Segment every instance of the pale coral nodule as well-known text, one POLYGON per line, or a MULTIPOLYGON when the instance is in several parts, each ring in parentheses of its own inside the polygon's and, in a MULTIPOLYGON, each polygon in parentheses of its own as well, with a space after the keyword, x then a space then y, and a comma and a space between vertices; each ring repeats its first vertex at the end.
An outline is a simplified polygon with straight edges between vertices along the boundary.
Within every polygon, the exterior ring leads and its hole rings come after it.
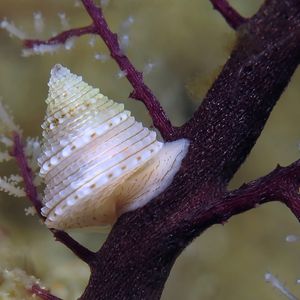
POLYGON ((180 167, 182 160, 187 152, 189 142, 183 139, 168 143, 159 142, 156 138, 156 133, 144 127, 131 116, 129 111, 124 110, 124 105, 114 102, 83 81, 81 77, 71 73, 68 69, 60 65, 55 65, 51 72, 48 97, 45 101, 48 105, 44 122, 42 125, 44 141, 41 154, 38 160, 40 167, 40 174, 44 179, 46 187, 44 193, 42 213, 46 218, 45 224, 51 228, 64 229, 106 225, 113 224, 120 214, 140 207, 144 205, 167 188, 180 167))

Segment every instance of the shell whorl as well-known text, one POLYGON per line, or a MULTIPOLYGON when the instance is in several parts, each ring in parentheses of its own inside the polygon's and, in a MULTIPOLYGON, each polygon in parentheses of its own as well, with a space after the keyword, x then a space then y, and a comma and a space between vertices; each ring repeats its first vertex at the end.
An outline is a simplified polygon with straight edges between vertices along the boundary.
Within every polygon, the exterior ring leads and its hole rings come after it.
POLYGON ((44 179, 46 187, 44 193, 42 213, 46 218, 47 227, 62 229, 112 224, 121 213, 138 208, 146 203, 165 189, 171 182, 180 165, 188 147, 188 143, 185 139, 170 143, 164 143, 157 141, 155 132, 144 127, 131 116, 129 111, 124 110, 124 105, 114 102, 83 81, 81 77, 71 73, 68 69, 60 65, 55 65, 51 72, 48 98, 46 99, 47 107, 45 119, 42 125, 44 141, 42 152, 38 160, 40 167, 40 174, 44 179))

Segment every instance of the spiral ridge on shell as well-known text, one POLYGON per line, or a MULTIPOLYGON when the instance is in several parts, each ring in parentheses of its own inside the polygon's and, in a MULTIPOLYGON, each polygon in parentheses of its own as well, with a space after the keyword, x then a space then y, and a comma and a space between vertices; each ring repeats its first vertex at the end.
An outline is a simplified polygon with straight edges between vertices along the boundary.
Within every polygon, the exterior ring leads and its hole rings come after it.
POLYGON ((124 105, 117 103, 100 93, 99 89, 94 88, 83 81, 81 77, 71 73, 68 69, 60 65, 55 65, 51 72, 47 102, 46 116, 42 125, 44 141, 41 154, 38 160, 40 167, 40 175, 44 178, 45 186, 42 213, 46 218, 47 226, 60 229, 105 225, 112 224, 121 213, 138 208, 146 203, 161 192, 168 185, 179 168, 181 161, 187 151, 188 143, 185 139, 170 143, 164 143, 157 140, 155 132, 145 127, 132 116, 130 112, 124 109, 124 105))

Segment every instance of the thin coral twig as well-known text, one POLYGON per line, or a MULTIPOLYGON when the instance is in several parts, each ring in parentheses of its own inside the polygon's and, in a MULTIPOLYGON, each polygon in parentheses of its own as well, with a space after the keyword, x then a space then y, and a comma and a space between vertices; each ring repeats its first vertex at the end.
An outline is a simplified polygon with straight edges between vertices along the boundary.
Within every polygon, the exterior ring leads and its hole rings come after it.
POLYGON ((229 25, 235 30, 243 24, 247 22, 247 18, 245 18, 238 13, 228 2, 227 0, 210 0, 213 6, 224 18, 229 25))
POLYGON ((65 31, 55 36, 48 40, 24 40, 25 49, 33 49, 38 46, 45 45, 57 45, 64 44, 69 39, 73 37, 78 37, 87 34, 98 34, 103 39, 109 50, 112 58, 116 61, 120 68, 124 73, 134 89, 130 96, 130 97, 143 102, 148 110, 153 121, 153 125, 159 130, 163 138, 167 141, 177 138, 174 135, 175 129, 167 117, 163 109, 158 100, 148 86, 143 82, 143 74, 136 69, 121 49, 117 35, 111 31, 103 15, 101 8, 96 6, 93 1, 87 0, 81 0, 88 13, 91 17, 93 21, 93 24, 85 27, 75 28, 65 31))
POLYGON ((227 218, 238 213, 245 211, 260 204, 271 201, 280 201, 286 205, 294 214, 299 221, 300 219, 300 196, 299 192, 300 184, 300 159, 292 164, 286 167, 277 166, 277 168, 267 175, 242 186, 238 189, 228 193, 223 200, 223 205, 221 205, 217 208, 215 207, 215 213, 221 216, 222 214, 227 218), (222 211, 216 212, 220 209, 222 211))
POLYGON ((34 184, 33 183, 33 176, 32 171, 28 164, 27 159, 24 152, 24 147, 22 143, 20 135, 18 133, 14 133, 13 135, 13 139, 14 145, 11 154, 16 160, 20 170, 22 176, 24 181, 26 195, 34 206, 38 214, 41 218, 44 218, 41 214, 42 203, 39 198, 38 195, 37 190, 34 184))
POLYGON ((47 290, 43 288, 36 284, 34 284, 29 290, 30 293, 37 296, 41 299, 46 300, 62 300, 62 299, 57 297, 53 295, 47 290))
POLYGON ((90 264, 93 262, 95 255, 96 254, 80 244, 69 235, 66 232, 58 230, 52 229, 51 230, 56 240, 62 243, 68 247, 73 253, 83 261, 88 264, 90 264))
POLYGON ((94 34, 96 33, 96 29, 94 25, 93 24, 88 26, 70 29, 71 30, 64 31, 57 35, 47 40, 29 39, 25 39, 23 43, 25 47, 25 48, 30 49, 34 48, 35 46, 46 45, 54 45, 63 44, 69 39, 75 37, 79 37, 88 34, 94 34))
POLYGON ((101 37, 107 46, 110 52, 112 58, 116 61, 120 68, 124 73, 134 89, 134 90, 130 95, 130 97, 141 101, 145 104, 152 118, 154 126, 158 129, 165 140, 171 140, 174 134, 174 129, 159 102, 148 86, 143 82, 143 74, 136 69, 128 58, 123 52, 120 47, 117 34, 113 33, 110 29, 103 15, 101 8, 95 5, 92 0, 81 0, 88 13, 92 19, 96 28, 97 32, 101 37))
MULTIPOLYGON (((38 214, 43 221, 45 218, 41 213, 42 203, 38 196, 37 190, 33 182, 32 171, 29 166, 24 151, 24 149, 20 135, 18 133, 14 133, 13 137, 14 145, 11 154, 16 160, 23 178, 25 187, 26 194, 29 199, 34 206, 38 214)), ((57 230, 51 229, 51 231, 56 239, 62 243, 67 247, 77 256, 82 260, 87 263, 91 263, 94 253, 80 244, 65 232, 57 230)))

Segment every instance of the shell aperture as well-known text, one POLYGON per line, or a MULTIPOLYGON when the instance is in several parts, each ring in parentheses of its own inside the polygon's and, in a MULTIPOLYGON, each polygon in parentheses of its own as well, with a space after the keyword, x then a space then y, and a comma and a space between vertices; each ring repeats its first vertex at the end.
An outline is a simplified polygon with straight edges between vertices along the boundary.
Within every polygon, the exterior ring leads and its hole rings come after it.
POLYGON ((41 154, 38 160, 40 167, 40 174, 43 178, 46 186, 44 192, 42 213, 46 218, 45 224, 51 228, 62 229, 98 226, 113 224, 119 215, 142 206, 159 194, 168 186, 179 169, 188 148, 189 142, 183 139, 168 143, 159 142, 156 138, 156 133, 145 127, 131 116, 130 112, 124 109, 124 105, 114 102, 83 81, 81 77, 71 73, 68 69, 60 65, 55 65, 51 71, 46 115, 42 125, 44 141, 41 154))

